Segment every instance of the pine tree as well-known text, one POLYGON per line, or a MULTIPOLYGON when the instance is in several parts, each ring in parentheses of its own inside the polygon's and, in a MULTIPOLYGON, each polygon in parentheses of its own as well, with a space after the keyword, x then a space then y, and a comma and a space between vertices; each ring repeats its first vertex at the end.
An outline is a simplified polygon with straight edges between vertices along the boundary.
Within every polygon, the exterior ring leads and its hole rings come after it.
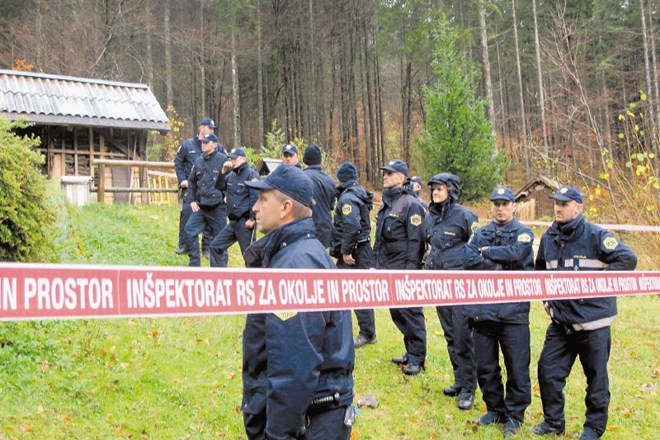
POLYGON ((416 161, 421 174, 428 177, 441 172, 450 172, 461 177, 463 199, 468 201, 478 199, 489 193, 495 185, 501 182, 506 168, 506 160, 503 153, 497 153, 489 122, 485 113, 485 101, 476 97, 476 71, 465 52, 460 49, 461 33, 444 17, 439 20, 434 32, 435 46, 433 68, 436 82, 425 89, 427 120, 425 128, 415 150, 416 161))

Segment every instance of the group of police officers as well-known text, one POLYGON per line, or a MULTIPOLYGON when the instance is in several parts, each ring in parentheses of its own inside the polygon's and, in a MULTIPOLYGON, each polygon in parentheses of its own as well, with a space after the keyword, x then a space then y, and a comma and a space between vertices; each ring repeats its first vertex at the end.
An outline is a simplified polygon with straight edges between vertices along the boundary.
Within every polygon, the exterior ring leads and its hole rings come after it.
MULTIPOLYGON (((459 203, 461 188, 460 178, 450 173, 438 173, 427 182, 432 196, 428 207, 419 195, 422 183, 419 177, 408 178, 408 165, 396 159, 381 167, 383 174, 383 200, 376 216, 375 242, 371 248, 371 211, 374 204, 373 195, 360 185, 356 165, 344 161, 335 172, 339 185, 322 169, 322 149, 309 144, 303 152, 304 169, 298 161, 298 147, 286 143, 281 150, 282 164, 263 180, 246 161, 246 151, 238 147, 227 153, 214 133, 215 125, 211 119, 203 119, 196 136, 183 143, 176 156, 175 166, 183 196, 178 254, 188 253, 191 266, 200 266, 199 233, 208 248, 212 267, 228 267, 228 248, 238 240, 246 266, 268 268, 444 270, 634 270, 637 260, 635 254, 612 234, 584 220, 582 195, 575 187, 561 186, 553 196, 555 221, 543 235, 534 259, 534 233, 515 218, 516 204, 512 189, 497 186, 490 196, 493 221, 480 228, 477 216, 459 203), (265 235, 256 241, 255 227, 265 235)), ((354 339, 348 311, 248 314, 243 335, 243 414, 246 432, 250 439, 349 439, 354 418, 353 385, 354 349, 377 342, 374 310, 355 310, 359 331, 354 339)), ((472 409, 477 382, 488 411, 474 422, 478 425, 502 424, 504 437, 519 433, 523 424, 525 409, 531 404, 529 302, 436 307, 444 334, 455 380, 442 390, 446 396, 456 396, 458 409, 472 409), (506 385, 502 381, 500 350, 506 370, 506 385)), ((611 344, 610 328, 616 314, 616 298, 594 298, 543 302, 551 319, 537 368, 544 420, 531 429, 537 435, 564 435, 565 425, 563 388, 577 356, 586 377, 586 416, 580 440, 601 438, 606 429, 610 397, 607 367, 611 344)), ((426 367, 426 327, 422 307, 390 309, 391 319, 402 334, 405 352, 391 360, 407 375, 416 376, 426 367)))

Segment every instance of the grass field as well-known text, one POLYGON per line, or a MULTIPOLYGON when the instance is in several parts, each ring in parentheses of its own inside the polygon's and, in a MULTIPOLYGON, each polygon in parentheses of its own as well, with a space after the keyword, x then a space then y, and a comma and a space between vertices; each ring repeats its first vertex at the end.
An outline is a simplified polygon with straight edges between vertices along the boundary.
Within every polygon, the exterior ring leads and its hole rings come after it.
MULTIPOLYGON (((241 334, 244 316, 0 323, 0 439, 183 439, 244 438, 240 411, 241 387, 241 334)), ((353 431, 353 439, 501 439, 501 427, 477 428, 471 421, 485 411, 479 394, 473 411, 458 411, 454 399, 443 396, 441 390, 450 383, 451 371, 442 333, 434 308, 425 309, 427 323, 429 356, 426 371, 415 377, 404 376, 388 359, 403 352, 402 338, 392 323, 387 310, 377 310, 378 343, 356 351, 355 395, 374 394, 380 403, 376 409, 363 408, 353 431)), ((61 234, 56 241, 62 263, 179 266, 187 264, 187 257, 175 257, 178 211, 176 206, 133 206, 120 204, 112 206, 94 205, 64 211, 61 234)), ((660 307, 657 296, 620 299, 619 316, 613 328, 613 345, 610 367, 612 399, 607 439, 660 439, 659 359, 660 307)), ((536 361, 540 353, 547 319, 538 302, 532 305, 532 368, 533 398, 520 439, 535 438, 528 430, 543 417, 536 378, 536 361)), ((585 381, 577 363, 567 385, 567 438, 576 438, 581 430, 585 381)), ((242 264, 235 248, 229 263, 236 268, 242 264)))

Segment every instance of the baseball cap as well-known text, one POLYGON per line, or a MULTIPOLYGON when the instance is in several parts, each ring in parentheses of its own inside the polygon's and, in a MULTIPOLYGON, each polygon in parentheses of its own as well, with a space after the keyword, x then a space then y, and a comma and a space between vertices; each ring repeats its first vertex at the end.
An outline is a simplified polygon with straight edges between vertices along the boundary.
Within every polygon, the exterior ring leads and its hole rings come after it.
POLYGON ((231 150, 229 156, 230 159, 235 159, 239 156, 246 157, 246 151, 242 148, 235 148, 231 150))
POLYGON ((216 135, 214 134, 209 134, 201 140, 202 143, 213 142, 218 142, 218 139, 216 135))
POLYGON ((281 149, 281 153, 282 155, 286 154, 291 155, 298 154, 298 150, 296 146, 291 144, 284 144, 281 149))
POLYGON ((510 188, 504 187, 496 187, 492 192, 490 197, 490 201, 503 200, 511 202, 515 202, 515 196, 510 188))
POLYGON ((570 186, 560 186, 557 190, 555 194, 550 196, 550 198, 555 200, 567 202, 572 200, 578 203, 583 203, 583 199, 581 193, 577 188, 570 186))
POLYGON ((305 174, 302 170, 294 166, 282 164, 267 176, 264 180, 246 181, 245 185, 251 188, 262 190, 277 190, 308 207, 312 207, 315 204, 313 196, 313 183, 305 174))
POLYGON ((207 126, 214 129, 216 128, 215 122, 210 118, 204 118, 199 124, 199 126, 207 126))
POLYGON ((382 170, 392 172, 397 172, 401 173, 405 176, 409 175, 408 174, 408 166, 404 161, 400 160, 392 160, 386 165, 380 168, 382 170))

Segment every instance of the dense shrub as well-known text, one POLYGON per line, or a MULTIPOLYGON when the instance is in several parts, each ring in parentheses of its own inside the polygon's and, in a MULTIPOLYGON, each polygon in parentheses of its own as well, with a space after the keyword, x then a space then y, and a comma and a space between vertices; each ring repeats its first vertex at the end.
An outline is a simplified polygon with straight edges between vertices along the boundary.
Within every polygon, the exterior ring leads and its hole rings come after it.
POLYGON ((38 139, 16 137, 12 130, 17 124, 0 117, 0 261, 43 261, 50 260, 52 256, 52 226, 57 217, 55 207, 47 196, 46 179, 41 173, 39 167, 45 159, 38 153, 31 149, 38 144, 38 139))

